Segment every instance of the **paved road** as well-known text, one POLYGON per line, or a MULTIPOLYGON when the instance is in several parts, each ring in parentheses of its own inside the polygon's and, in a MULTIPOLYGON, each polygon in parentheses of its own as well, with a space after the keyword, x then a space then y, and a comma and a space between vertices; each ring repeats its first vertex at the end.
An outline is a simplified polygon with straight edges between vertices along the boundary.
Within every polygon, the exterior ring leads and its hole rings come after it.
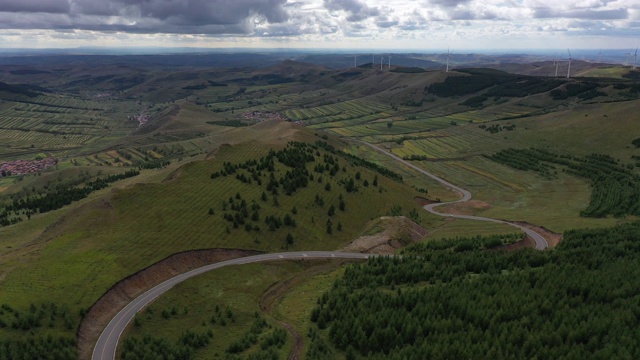
POLYGON ((420 168, 413 164, 397 156, 392 153, 379 148, 372 144, 360 140, 360 142, 398 161, 422 174, 427 176, 437 181, 447 187, 461 194, 461 199, 454 201, 426 205, 424 209, 434 214, 441 216, 472 220, 483 221, 506 224, 517 228, 521 230, 531 237, 536 242, 536 249, 543 250, 548 248, 548 243, 539 233, 518 224, 502 220, 475 216, 451 214, 439 212, 435 210, 435 208, 443 205, 469 201, 472 196, 469 191, 453 184, 420 168))
POLYGON ((224 261, 204 266, 174 277, 156 286, 139 296, 120 311, 109 323, 98 339, 92 355, 92 360, 113 360, 115 357, 117 346, 120 336, 130 321, 134 318, 135 314, 141 310, 155 299, 175 286, 175 285, 193 277, 212 270, 228 266, 276 260, 297 259, 313 259, 326 258, 349 259, 366 259, 375 255, 356 253, 352 253, 321 251, 303 251, 301 252, 293 252, 262 254, 224 261))
MULTIPOLYGON (((190 278, 212 270, 227 266, 277 260, 315 258, 367 259, 373 255, 357 253, 332 252, 324 251, 309 251, 307 252, 290 252, 265 254, 229 260, 205 266, 174 277, 154 287, 138 297, 121 310, 110 322, 100 336, 93 351, 92 360, 114 360, 118 342, 121 334, 137 312, 177 284, 190 278)), ((546 240, 537 232, 514 223, 502 220, 474 216, 450 214, 438 212, 434 208, 442 205, 468 201, 472 197, 470 192, 430 173, 395 155, 366 142, 361 142, 368 146, 387 155, 424 175, 428 176, 449 188, 461 194, 461 199, 451 202, 432 204, 425 206, 425 210, 437 215, 472 220, 484 221, 507 224, 522 230, 534 239, 536 243, 536 248, 542 250, 548 247, 546 240)))

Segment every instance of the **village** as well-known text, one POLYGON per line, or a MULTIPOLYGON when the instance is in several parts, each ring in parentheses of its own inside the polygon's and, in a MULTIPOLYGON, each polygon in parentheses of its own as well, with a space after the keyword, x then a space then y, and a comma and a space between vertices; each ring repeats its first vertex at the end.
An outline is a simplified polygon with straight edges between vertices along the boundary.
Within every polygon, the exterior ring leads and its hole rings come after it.
POLYGON ((0 177, 4 177, 14 175, 22 175, 26 174, 39 172, 44 170, 57 164, 58 160, 52 157, 48 157, 44 159, 32 160, 18 160, 2 163, 0 165, 0 177))
POLYGON ((241 115, 244 119, 251 120, 259 122, 269 120, 279 120, 292 122, 298 125, 303 125, 301 121, 294 121, 290 119, 281 112, 269 111, 249 111, 251 112, 246 112, 241 115))

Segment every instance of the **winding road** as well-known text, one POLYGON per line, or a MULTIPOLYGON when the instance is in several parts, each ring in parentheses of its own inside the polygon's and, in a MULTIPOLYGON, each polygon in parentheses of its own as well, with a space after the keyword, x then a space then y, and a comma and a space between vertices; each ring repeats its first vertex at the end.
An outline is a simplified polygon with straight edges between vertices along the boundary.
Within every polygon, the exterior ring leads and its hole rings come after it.
MULTIPOLYGON (((118 342, 121 335, 130 321, 134 318, 136 314, 155 299, 169 290, 176 285, 188 279, 215 269, 233 265, 237 265, 276 260, 339 258, 340 259, 367 259, 373 255, 369 254, 323 251, 302 251, 298 252, 290 252, 263 254, 224 261, 204 266, 171 278, 145 292, 122 309, 109 323, 100 336, 94 348, 92 355, 92 360, 111 360, 115 359, 118 342)), ((463 202, 470 200, 472 196, 470 192, 432 174, 391 153, 365 142, 359 141, 372 148, 437 181, 446 187, 461 194, 461 199, 450 202, 425 205, 424 209, 436 215, 471 220, 508 224, 521 230, 535 240, 536 249, 543 250, 548 247, 547 241, 537 232, 517 224, 502 220, 475 216, 442 213, 433 209, 437 207, 448 204, 463 202)))
POLYGON ((452 214, 444 213, 436 211, 434 208, 445 205, 469 201, 472 197, 471 193, 467 190, 453 184, 439 177, 434 175, 415 165, 399 157, 392 153, 379 148, 376 146, 367 142, 359 141, 359 142, 368 146, 377 151, 382 153, 407 166, 435 180, 448 188, 461 194, 463 196, 458 200, 449 202, 435 203, 424 206, 424 209, 436 215, 471 220, 482 221, 506 224, 517 228, 524 232, 534 240, 536 245, 536 249, 540 250, 544 250, 548 248, 548 243, 540 234, 531 229, 525 227, 518 224, 503 220, 476 216, 452 214))
POLYGON ((155 299, 169 290, 176 285, 188 279, 215 269, 233 265, 239 265, 259 262, 279 260, 320 259, 332 258, 343 259, 367 259, 373 255, 368 254, 321 251, 271 253, 251 256, 224 261, 204 266, 176 276, 156 286, 139 296, 121 310, 109 323, 98 339, 92 355, 92 360, 111 360, 115 359, 117 346, 120 336, 130 321, 134 318, 136 314, 155 299))

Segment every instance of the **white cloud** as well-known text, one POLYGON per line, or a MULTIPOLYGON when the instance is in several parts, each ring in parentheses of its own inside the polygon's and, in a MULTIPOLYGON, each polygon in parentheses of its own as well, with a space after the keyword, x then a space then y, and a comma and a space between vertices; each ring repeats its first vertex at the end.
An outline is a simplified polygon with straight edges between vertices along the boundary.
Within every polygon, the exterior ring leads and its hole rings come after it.
POLYGON ((640 1, 633 0, 331 0, 44 0, 0 0, 0 46, 30 46, 36 34, 43 37, 35 42, 36 46, 52 38, 52 45, 74 46, 88 40, 113 44, 123 41, 180 46, 183 41, 197 46, 215 43, 228 45, 259 46, 285 42, 294 46, 311 46, 334 47, 339 43, 366 48, 374 46, 421 47, 427 38, 433 47, 476 39, 471 46, 496 47, 515 46, 522 47, 538 45, 537 39, 574 43, 583 36, 584 46, 600 46, 604 43, 611 47, 619 46, 629 38, 640 33, 640 1), (593 41, 594 37, 602 40, 596 45, 593 41))

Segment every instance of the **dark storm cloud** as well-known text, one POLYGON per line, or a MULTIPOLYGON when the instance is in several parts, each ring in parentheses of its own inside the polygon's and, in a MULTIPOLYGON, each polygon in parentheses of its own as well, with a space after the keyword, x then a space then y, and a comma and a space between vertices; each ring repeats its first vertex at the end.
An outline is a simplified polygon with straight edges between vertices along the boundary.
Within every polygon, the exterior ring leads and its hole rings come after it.
POLYGON ((70 10, 69 0, 2 0, 0 3, 0 12, 26 12, 63 13, 68 13, 70 10))
POLYGON ((74 4, 81 14, 119 16, 138 13, 143 18, 149 18, 161 20, 169 20, 173 23, 195 25, 227 25, 236 24, 253 14, 261 14, 270 22, 278 23, 287 20, 288 16, 283 7, 287 0, 174 0, 170 1, 162 0, 111 0, 107 1, 93 0, 75 0, 74 4))
POLYGON ((600 10, 580 9, 560 11, 549 8, 536 8, 534 11, 534 17, 539 19, 546 18, 569 18, 580 19, 603 20, 611 20, 626 19, 629 17, 629 13, 627 9, 600 10))
POLYGON ((287 21, 289 16, 284 7, 288 0, 0 0, 0 13, 21 11, 20 16, 1 23, 0 28, 77 29, 103 31, 122 31, 140 33, 154 33, 159 32, 172 33, 235 34, 246 34, 252 31, 256 23, 266 22, 274 24, 287 21), (43 21, 38 25, 33 19, 37 17, 43 21), (66 15, 63 20, 54 14, 66 15), (42 14, 51 15, 44 20, 42 14))
POLYGON ((324 7, 330 11, 345 11, 350 14, 346 19, 351 22, 356 22, 361 21, 370 17, 378 16, 380 12, 378 8, 370 7, 365 3, 361 1, 355 0, 324 0, 324 7))

